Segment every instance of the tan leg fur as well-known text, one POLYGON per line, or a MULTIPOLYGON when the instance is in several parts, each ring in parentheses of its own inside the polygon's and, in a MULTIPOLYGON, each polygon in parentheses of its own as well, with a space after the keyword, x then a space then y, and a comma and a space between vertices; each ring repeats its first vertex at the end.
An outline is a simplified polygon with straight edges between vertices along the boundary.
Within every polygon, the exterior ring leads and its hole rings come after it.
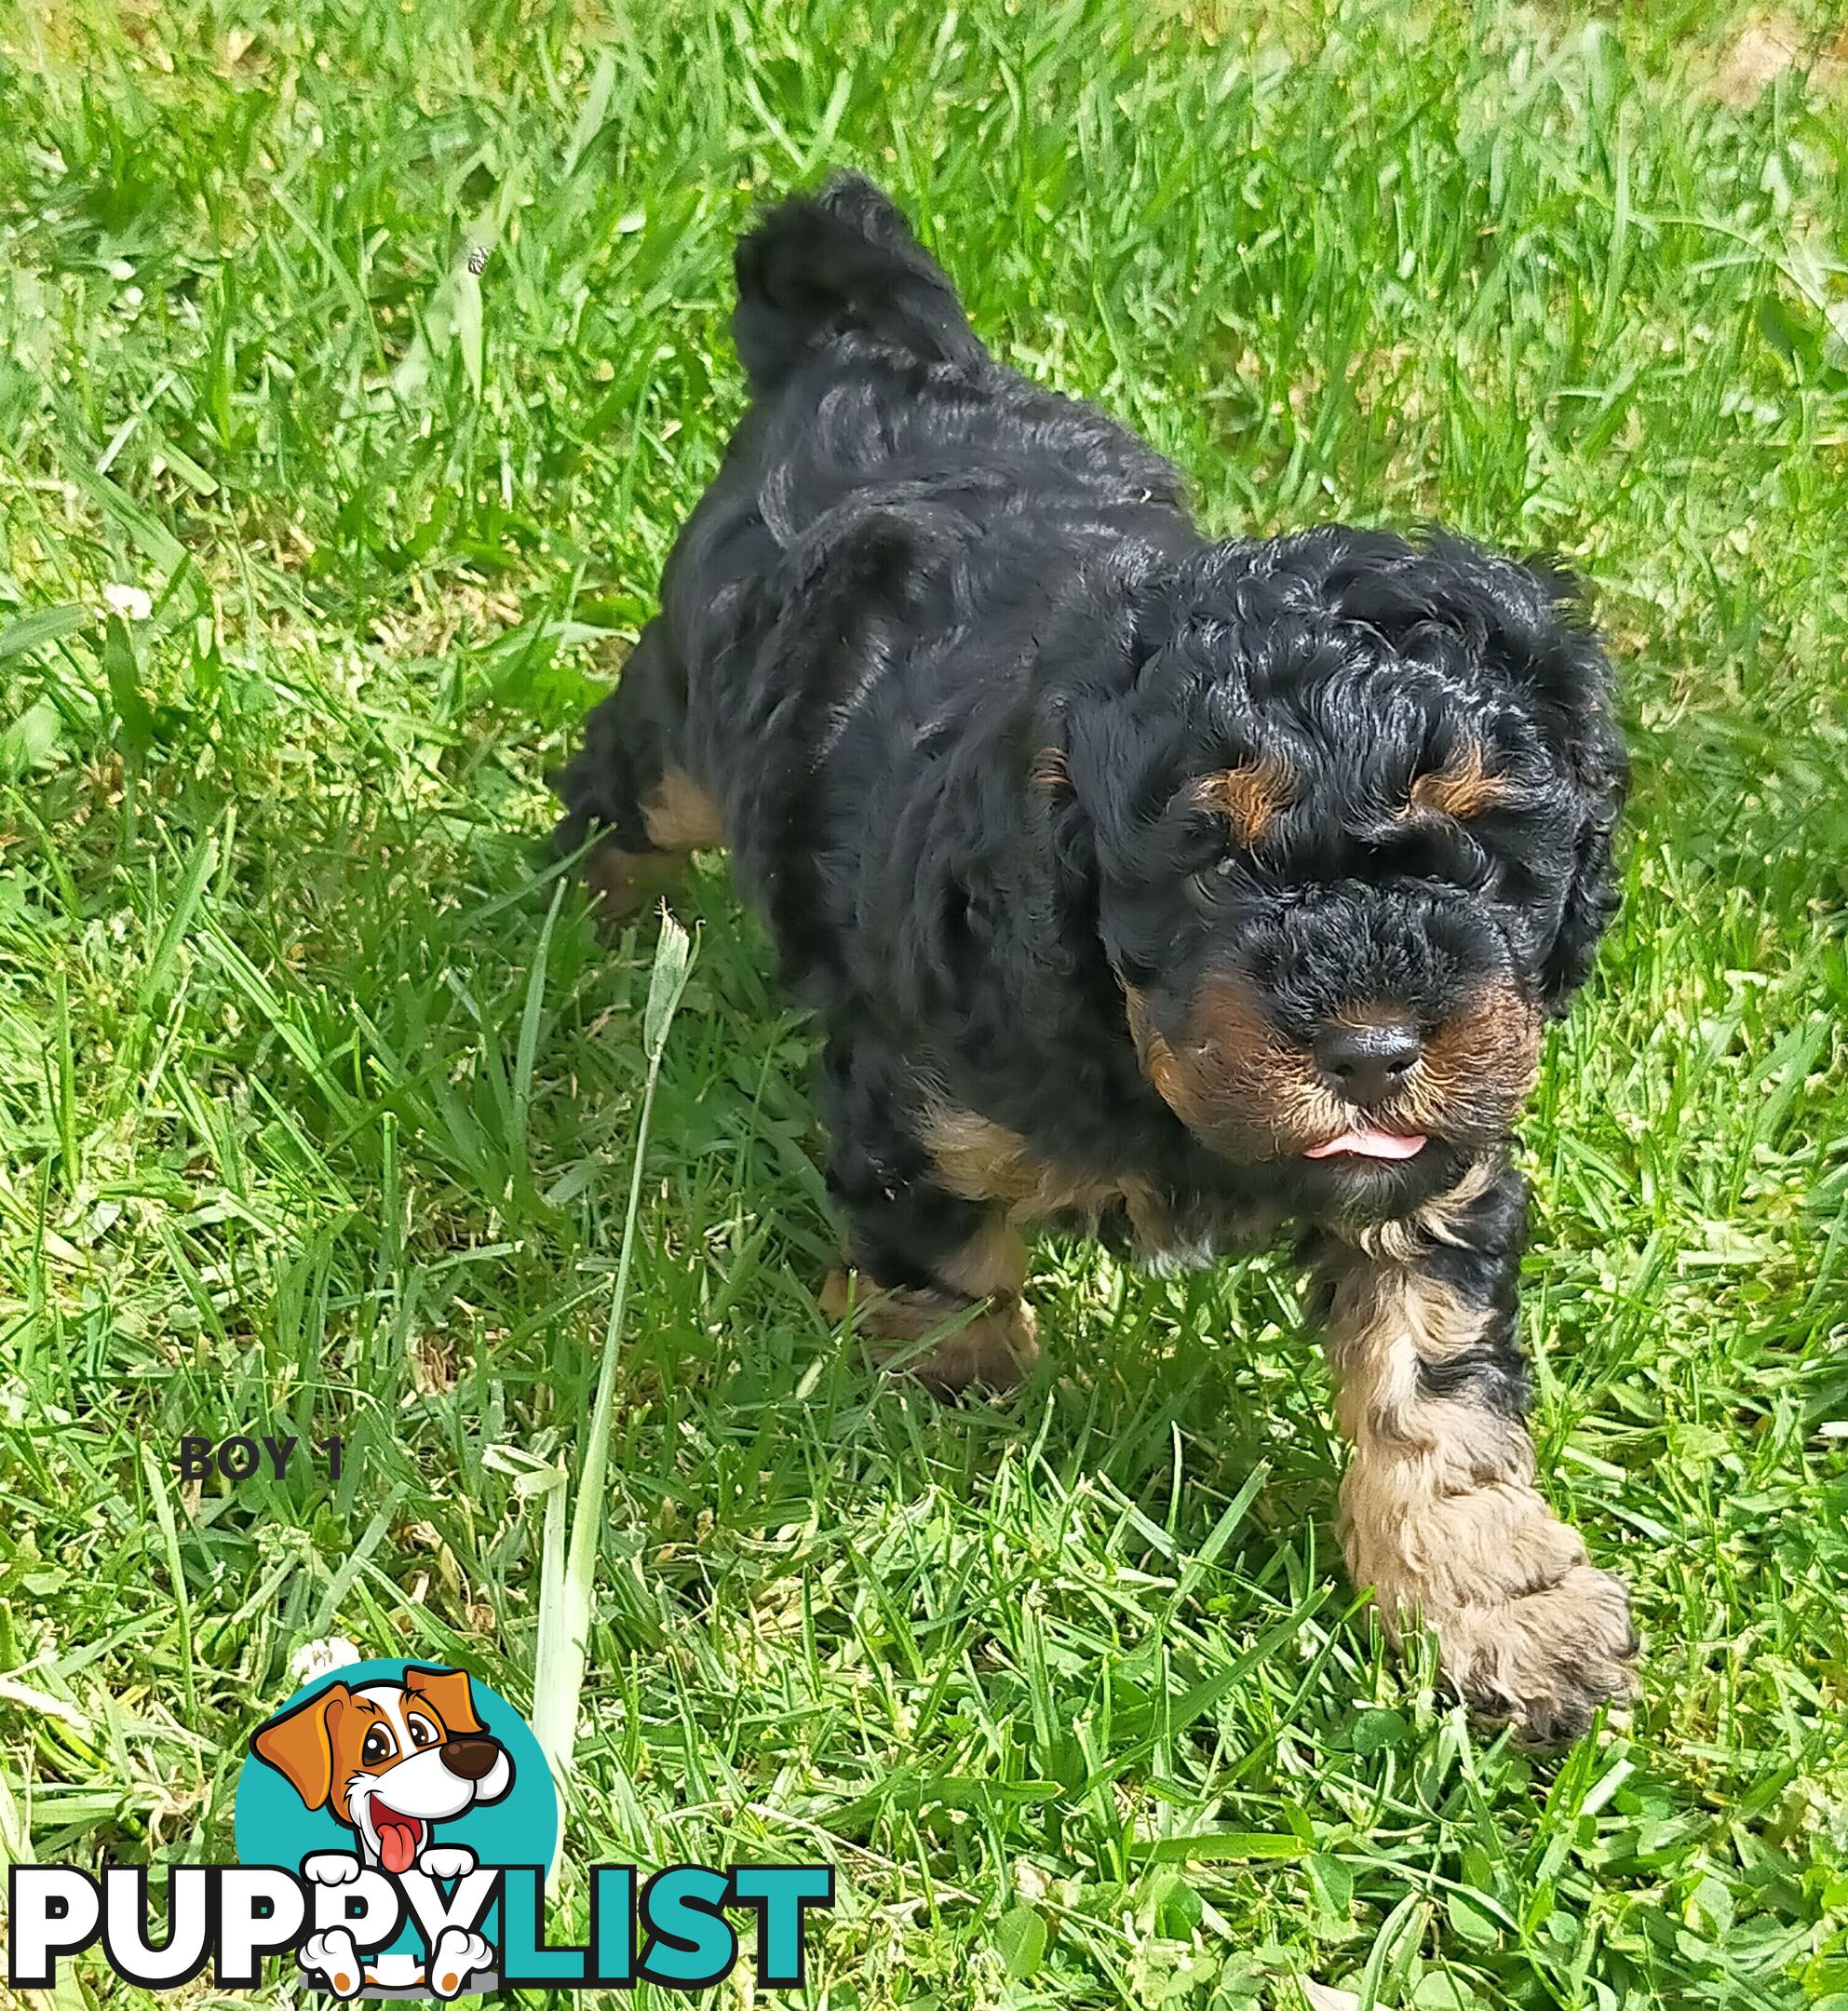
POLYGON ((1340 1428, 1355 1448, 1342 1491, 1342 1543, 1356 1585, 1371 1587, 1389 1633, 1422 1621, 1436 1631, 1447 1677, 1465 1698, 1488 1711, 1516 1717, 1538 1738, 1569 1736, 1583 1729, 1598 1700, 1628 1693, 1635 1641, 1622 1582, 1588 1564, 1582 1536, 1554 1516, 1535 1488, 1533 1449, 1524 1427, 1462 1393, 1433 1397, 1420 1387, 1419 1366, 1456 1356, 1477 1341, 1489 1316, 1466 1306, 1444 1283, 1400 1262, 1358 1262, 1337 1283, 1329 1337, 1340 1428))

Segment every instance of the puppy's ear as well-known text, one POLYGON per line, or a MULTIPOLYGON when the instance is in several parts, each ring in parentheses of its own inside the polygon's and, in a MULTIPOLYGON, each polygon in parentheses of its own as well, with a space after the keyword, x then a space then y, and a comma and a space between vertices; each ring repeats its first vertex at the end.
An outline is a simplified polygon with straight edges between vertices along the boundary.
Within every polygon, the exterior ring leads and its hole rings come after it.
POLYGON ((333 1783, 333 1736, 352 1694, 345 1684, 337 1681, 285 1714, 260 1727, 250 1742, 256 1755, 289 1779, 308 1810, 317 1810, 328 1804, 333 1783))
POLYGON ((1145 619, 1140 598, 1105 566, 1080 581, 1042 641, 1041 660, 1056 671, 1056 681, 1034 708, 1023 763, 1032 826, 1042 835, 1058 884, 1081 904, 1094 909, 1099 871, 1096 815, 1106 791, 1098 789, 1099 771, 1109 769, 1133 741, 1133 729, 1122 713, 1131 700, 1140 666, 1165 635, 1157 614, 1145 619))
POLYGON ((1628 784, 1627 760, 1614 705, 1612 671, 1599 639, 1584 614, 1579 585, 1565 573, 1494 556, 1461 539, 1438 536, 1423 551, 1380 536, 1363 535, 1330 566, 1326 586, 1345 614, 1383 632, 1401 653, 1412 657, 1462 643, 1471 655, 1505 680, 1522 698, 1565 770, 1572 801, 1571 867, 1563 902, 1541 961, 1541 999, 1548 1014, 1560 1015, 1590 971, 1596 947, 1618 905, 1612 869, 1613 834, 1628 784))
POLYGON ((1627 759, 1610 699, 1610 678, 1601 655, 1594 642, 1587 649, 1596 665, 1582 685, 1583 704, 1575 733, 1566 750, 1578 798, 1579 817, 1572 870, 1555 938, 1543 965, 1543 1002, 1549 1015, 1561 1015, 1590 972, 1598 944, 1619 906, 1612 858, 1614 831, 1628 786, 1627 759))
POLYGON ((1049 876, 1049 893, 1062 912, 1093 920, 1097 909, 1099 869, 1096 830, 1088 806, 1082 801, 1072 770, 1063 718, 1055 715, 1037 721, 1036 743, 1026 776, 1027 826, 1049 876))
POLYGON ((1498 562, 1519 578, 1519 589, 1510 592, 1499 575, 1493 584, 1493 603, 1506 617, 1489 627, 1490 646, 1504 653, 1507 673, 1526 689, 1570 780, 1576 823, 1571 866, 1558 921, 1542 965, 1542 1003, 1549 1015, 1561 1016, 1590 973, 1598 944, 1619 906, 1612 859, 1614 833, 1629 782, 1627 754, 1616 712, 1612 668, 1599 638, 1584 612, 1582 589, 1571 575, 1548 567, 1498 562))
POLYGON ((470 1735, 480 1734, 485 1729, 474 1711, 471 1680, 465 1672, 410 1667, 404 1672, 405 1688, 430 1700, 444 1726, 451 1732, 470 1735))

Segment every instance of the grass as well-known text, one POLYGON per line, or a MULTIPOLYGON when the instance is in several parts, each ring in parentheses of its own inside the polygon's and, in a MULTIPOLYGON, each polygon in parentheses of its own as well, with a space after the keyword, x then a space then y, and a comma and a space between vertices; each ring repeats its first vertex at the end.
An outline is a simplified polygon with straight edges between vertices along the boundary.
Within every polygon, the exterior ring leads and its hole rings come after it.
MULTIPOLYGON (((651 930, 608 952, 531 846, 549 817, 539 778, 650 608, 661 560, 741 404, 724 327, 729 242, 759 199, 843 160, 871 169, 919 215, 1003 355, 1128 417, 1190 469, 1215 528, 1422 520, 1566 554, 1621 648, 1638 766, 1625 908, 1593 988, 1555 1042, 1525 1148, 1541 1200, 1525 1318, 1542 1362, 1538 1433, 1554 1495, 1634 1584, 1648 1658, 1634 1721, 1544 1764, 1483 1735, 1380 1645, 1339 1570, 1324 1371, 1282 1264, 1155 1281, 1056 1241, 1035 1259, 1049 1366, 1013 1404, 948 1411, 873 1376, 816 1307, 830 1253, 805 1032, 713 861, 679 905, 700 947, 659 1077, 618 1356, 568 1862, 830 1858, 842 1873, 803 2000, 817 2006, 1302 2006, 1302 1979, 1387 2006, 1848 2006, 1848 1417, 1844 897, 1848 897, 1848 88, 1823 4, 1766 22, 1723 5, 1465 7, 973 0, 946 15, 804 0, 674 0, 612 17, 587 0, 42 2, 0 19, 0 1847, 73 1861, 227 1856, 237 1754, 310 1638, 458 1662, 530 1706, 548 1473, 574 1463, 599 1375, 641 1107, 651 930), (344 1437, 344 1468, 182 1485, 171 1464, 183 1432, 344 1437), (110 584, 147 592, 149 618, 104 620, 110 584)), ((63 2004, 140 2004, 87 1961, 63 2004)))

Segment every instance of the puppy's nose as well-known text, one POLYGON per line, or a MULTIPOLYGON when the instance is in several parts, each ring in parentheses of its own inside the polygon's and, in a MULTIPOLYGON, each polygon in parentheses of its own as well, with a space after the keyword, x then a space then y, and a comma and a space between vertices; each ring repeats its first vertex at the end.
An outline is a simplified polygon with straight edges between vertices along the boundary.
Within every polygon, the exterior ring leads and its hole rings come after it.
POLYGON ((484 1738, 463 1738, 448 1740, 439 1749, 446 1769, 465 1780, 480 1780, 490 1773, 500 1756, 501 1748, 494 1740, 484 1738))
POLYGON ((1311 1043, 1315 1063, 1344 1099, 1361 1106, 1385 1101, 1399 1090, 1423 1053, 1423 1043, 1414 1025, 1397 1015, 1361 1022, 1327 1024, 1311 1043))

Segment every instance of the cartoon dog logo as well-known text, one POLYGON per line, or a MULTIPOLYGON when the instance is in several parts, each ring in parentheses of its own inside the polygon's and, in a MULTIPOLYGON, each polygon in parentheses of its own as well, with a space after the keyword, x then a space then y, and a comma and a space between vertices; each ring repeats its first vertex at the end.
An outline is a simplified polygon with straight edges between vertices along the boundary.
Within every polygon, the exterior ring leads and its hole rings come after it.
MULTIPOLYGON (((303 1859, 302 1873, 316 1883, 336 1885, 355 1881, 364 1868, 398 1876, 414 1869, 438 1880, 463 1877, 477 1866, 472 1850, 435 1843, 435 1826, 506 1798, 515 1780, 511 1756, 479 1721, 467 1673, 409 1666, 400 1681, 370 1681, 353 1689, 337 1680, 259 1729, 251 1742, 255 1755, 288 1778, 309 1811, 324 1809, 356 1834, 356 1853, 320 1852, 303 1859)), ((335 1927, 312 1937, 300 1951, 301 1966, 344 1999, 370 1983, 424 1982, 425 1977, 364 1975, 351 1934, 335 1927)), ((492 1949, 481 1937, 452 1927, 431 1950, 426 1977, 440 1997, 454 1996, 472 1974, 492 1963, 492 1949)))

